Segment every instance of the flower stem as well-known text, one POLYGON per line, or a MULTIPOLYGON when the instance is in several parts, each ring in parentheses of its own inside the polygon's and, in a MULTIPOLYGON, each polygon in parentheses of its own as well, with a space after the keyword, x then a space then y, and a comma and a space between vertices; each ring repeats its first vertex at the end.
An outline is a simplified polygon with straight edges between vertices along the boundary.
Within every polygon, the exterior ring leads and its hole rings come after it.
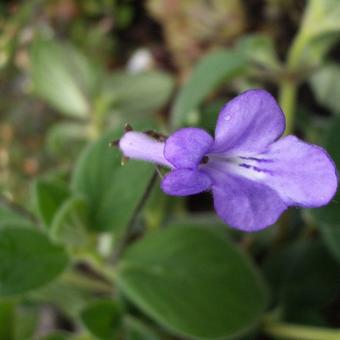
POLYGON ((340 329, 332 329, 319 327, 309 326, 304 326, 286 323, 277 322, 271 321, 266 321, 263 326, 263 330, 266 334, 275 338, 289 339, 302 340, 336 340, 340 339, 340 329))
POLYGON ((300 31, 296 36, 289 50, 287 58, 286 67, 289 76, 281 81, 279 92, 279 101, 282 108, 286 116, 286 127, 285 134, 287 135, 293 132, 294 126, 294 120, 296 108, 297 92, 298 91, 299 79, 296 78, 296 74, 298 69, 300 65, 302 55, 305 47, 308 41, 308 36, 303 32, 305 31, 300 31), (295 74, 292 78, 289 74, 295 74))
POLYGON ((125 233, 118 244, 117 245, 113 255, 113 261, 116 262, 116 261, 119 257, 124 249, 130 238, 134 228, 136 221, 148 198, 152 191, 153 187, 157 180, 158 176, 158 172, 156 171, 155 171, 150 180, 141 199, 140 200, 125 230, 125 233))
POLYGON ((286 117, 286 125, 285 136, 293 132, 294 124, 294 119, 296 108, 297 91, 298 85, 292 80, 283 80, 280 87, 279 100, 280 105, 286 117))

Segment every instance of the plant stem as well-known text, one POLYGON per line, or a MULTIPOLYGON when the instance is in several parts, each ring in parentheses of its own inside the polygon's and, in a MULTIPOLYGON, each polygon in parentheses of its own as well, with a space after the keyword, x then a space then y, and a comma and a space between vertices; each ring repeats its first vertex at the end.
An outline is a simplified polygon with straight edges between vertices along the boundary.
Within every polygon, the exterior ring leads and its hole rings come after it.
POLYGON ((113 255, 113 261, 116 262, 116 261, 119 257, 124 249, 130 238, 130 237, 133 232, 134 227, 138 217, 148 198, 152 191, 153 187, 157 180, 158 176, 158 172, 156 171, 155 171, 150 180, 147 186, 143 195, 134 211, 130 220, 125 230, 125 232, 119 243, 117 245, 113 255))
MULTIPOLYGON (((297 92, 298 91, 299 79, 296 79, 296 75, 282 80, 280 85, 279 94, 279 102, 282 109, 285 114, 286 118, 286 127, 285 134, 287 135, 293 132, 294 126, 294 120, 296 108, 297 92)), ((296 74, 300 63, 301 56, 308 40, 308 38, 304 32, 300 31, 296 36, 289 50, 287 58, 286 66, 287 72, 292 74, 296 74)))
POLYGON ((286 123, 285 136, 293 132, 294 124, 294 119, 296 108, 297 91, 298 85, 292 80, 287 80, 283 80, 280 86, 279 101, 281 107, 286 117, 286 123))
POLYGON ((263 330, 266 334, 275 338, 302 340, 340 340, 340 329, 333 329, 318 327, 308 326, 304 326, 286 323, 276 322, 270 321, 266 321, 263 326, 263 330))
POLYGON ((98 137, 102 132, 105 126, 105 116, 107 112, 108 108, 108 103, 102 98, 97 98, 94 103, 92 110, 92 119, 89 126, 89 137, 94 140, 98 138, 98 137))
POLYGON ((104 279, 112 284, 114 283, 115 276, 115 272, 113 270, 107 263, 103 263, 99 260, 95 258, 95 257, 88 254, 87 255, 81 256, 77 259, 83 262, 89 266, 92 270, 103 277, 103 279, 104 279))
POLYGON ((302 31, 299 31, 294 40, 289 50, 287 60, 287 66, 288 66, 290 70, 295 71, 300 65, 301 61, 300 59, 308 42, 309 38, 307 34, 302 31))
POLYGON ((66 282, 74 285, 80 288, 88 290, 94 292, 109 293, 110 295, 113 291, 113 286, 110 285, 100 281, 85 277, 85 276, 80 274, 73 271, 74 272, 65 272, 62 277, 62 279, 66 282))

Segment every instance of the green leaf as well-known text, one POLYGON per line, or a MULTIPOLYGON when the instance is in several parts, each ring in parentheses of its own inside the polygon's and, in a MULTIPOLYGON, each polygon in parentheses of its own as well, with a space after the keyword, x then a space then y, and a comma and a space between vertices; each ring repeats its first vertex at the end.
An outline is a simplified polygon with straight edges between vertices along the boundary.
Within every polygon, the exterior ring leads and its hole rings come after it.
POLYGON ((105 340, 113 339, 117 339, 118 333, 121 332, 122 322, 122 313, 119 306, 115 302, 108 300, 100 300, 89 303, 81 313, 81 318, 83 322, 89 331, 95 336, 101 339, 107 339, 105 340))
POLYGON ((162 339, 160 335, 154 330, 139 320, 130 316, 124 318, 124 322, 126 330, 126 336, 127 340, 160 340, 162 339))
POLYGON ((80 246, 86 244, 87 239, 87 235, 86 230, 88 227, 89 220, 88 207, 88 202, 84 197, 80 196, 72 196, 65 201, 55 215, 51 227, 51 235, 52 239, 56 241, 70 246, 80 246))
POLYGON ((70 195, 69 191, 65 183, 60 180, 53 178, 39 178, 34 182, 33 189, 33 198, 34 204, 39 216, 43 222, 46 227, 50 227, 55 214, 61 205, 70 195))
POLYGON ((307 8, 304 15, 303 24, 303 28, 309 36, 315 37, 323 35, 329 33, 340 32, 340 24, 339 20, 340 14, 340 4, 338 0, 325 0, 321 1, 317 0, 309 0, 307 8))
POLYGON ((321 312, 326 305, 332 302, 338 291, 338 283, 340 278, 338 266, 320 240, 300 240, 289 244, 269 256, 264 265, 268 280, 273 285, 273 290, 285 312, 285 319, 292 322, 301 323, 307 322, 311 316, 321 312), (305 315, 305 311, 312 312, 305 315))
POLYGON ((313 91, 318 101, 318 102, 333 112, 340 115, 340 100, 338 95, 340 91, 340 65, 333 63, 329 63, 324 65, 316 72, 312 75, 310 79, 310 84, 313 91))
POLYGON ((86 281, 80 281, 79 278, 74 278, 71 271, 65 271, 58 279, 53 281, 47 285, 37 290, 33 291, 29 294, 29 299, 37 304, 51 304, 57 307, 63 314, 69 318, 78 318, 80 312, 87 304, 92 297, 93 292, 97 293, 97 290, 93 290, 86 286, 86 281))
POLYGON ((0 340, 14 340, 15 318, 15 303, 11 301, 7 301, 3 300, 5 301, 0 301, 0 340))
MULTIPOLYGON (((340 192, 338 189, 338 192, 329 204, 323 207, 316 209, 312 209, 306 210, 304 216, 306 217, 307 221, 318 228, 328 248, 338 261, 340 261, 340 211, 339 207, 340 197, 340 192)), ((340 118, 332 119, 328 130, 325 135, 323 144, 327 151, 329 152, 337 167, 339 170, 340 164, 340 151, 339 146, 340 140, 340 136, 339 132, 340 128, 340 118)))
POLYGON ((29 303, 27 304, 22 304, 16 307, 15 326, 15 340, 27 339, 31 339, 36 331, 39 321, 39 313, 40 311, 38 306, 29 303))
POLYGON ((73 338, 71 333, 66 332, 62 331, 56 331, 44 336, 39 338, 38 340, 66 340, 75 339, 77 338, 73 338))
POLYGON ((306 66, 312 67, 318 65, 330 49, 338 40, 340 36, 340 24, 339 20, 340 12, 340 2, 337 0, 325 0, 321 1, 317 0, 309 0, 306 7, 298 35, 293 44, 295 50, 293 58, 296 65, 304 68, 306 66))
POLYGON ((5 228, 0 230, 0 296, 4 296, 24 293, 30 290, 43 286, 58 276, 64 269, 68 262, 68 258, 63 249, 51 243, 47 237, 39 232, 34 230, 19 228, 5 228))
POLYGON ((229 336, 234 336, 245 331, 254 325, 263 312, 266 304, 266 295, 262 281, 247 258, 231 244, 221 230, 211 229, 189 225, 177 225, 151 233, 126 250, 117 269, 117 284, 123 293, 150 317, 175 333, 201 339, 223 338, 229 336))
POLYGON ((248 61, 255 63, 267 68, 276 69, 280 68, 280 62, 277 55, 272 39, 268 36, 261 34, 253 34, 244 37, 238 41, 237 45, 237 49, 245 56, 248 61))
POLYGON ((2 204, 0 204, 0 228, 14 226, 19 224, 24 227, 32 227, 32 222, 25 218, 21 215, 8 207, 2 204))
POLYGON ((339 209, 340 195, 339 191, 334 198, 327 206, 316 209, 306 211, 305 215, 308 223, 309 220, 312 220, 312 224, 316 225, 320 232, 326 245, 335 258, 340 262, 340 213, 339 209))
POLYGON ((57 155, 64 156, 65 154, 69 157, 77 153, 80 147, 84 145, 84 142, 88 140, 90 135, 89 126, 87 125, 76 123, 66 122, 61 123, 55 123, 48 132, 47 139, 47 146, 49 150, 57 155))
POLYGON ((35 42, 31 51, 31 68, 33 87, 34 92, 41 97, 58 110, 71 117, 86 118, 90 112, 90 103, 89 103, 91 92, 95 84, 95 79, 94 72, 85 56, 70 45, 54 41, 44 41, 40 40, 35 42))
POLYGON ((98 141, 88 147, 81 156, 76 165, 72 180, 72 186, 75 191, 85 195, 89 203, 91 226, 92 230, 110 230, 121 231, 127 224, 131 217, 147 186, 153 172, 152 166, 143 162, 130 161, 127 165, 121 166, 121 155, 120 151, 109 147, 109 141, 114 140, 121 137, 121 133, 117 131, 105 135, 98 141))
POLYGON ((215 51, 205 56, 194 69, 190 77, 177 95, 172 111, 172 125, 175 127, 179 127, 187 123, 187 116, 199 106, 207 96, 215 90, 222 82, 230 79, 240 74, 245 70, 246 64, 245 59, 242 54, 228 50, 218 50, 220 51, 215 51))
POLYGON ((306 41, 306 45, 300 59, 301 64, 301 68, 306 68, 307 65, 311 70, 321 66, 327 54, 336 43, 339 39, 339 33, 331 33, 329 34, 323 35, 314 39, 311 39, 311 41, 306 41))
POLYGON ((224 98, 223 100, 217 100, 210 103, 209 103, 203 107, 201 111, 200 118, 199 126, 213 133, 215 129, 216 124, 218 117, 219 114, 224 105, 228 100, 228 98, 224 98))
POLYGON ((130 114, 153 113, 167 102, 170 96, 174 86, 174 81, 172 77, 166 73, 153 71, 135 74, 131 74, 124 72, 117 72, 108 78, 104 88, 104 96, 110 98, 107 100, 111 101, 114 108, 125 114, 130 114))

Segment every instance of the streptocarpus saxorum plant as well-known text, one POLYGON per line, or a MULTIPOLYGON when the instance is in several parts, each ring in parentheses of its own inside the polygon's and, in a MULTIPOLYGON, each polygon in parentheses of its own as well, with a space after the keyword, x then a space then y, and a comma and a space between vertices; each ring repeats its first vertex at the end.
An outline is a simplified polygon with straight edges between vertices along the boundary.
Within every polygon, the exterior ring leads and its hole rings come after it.
POLYGON ((161 185, 162 190, 169 195, 180 196, 192 195, 208 190, 212 190, 215 210, 222 220, 232 227, 248 232, 260 230, 275 223, 283 211, 290 206, 296 206, 312 208, 327 205, 337 190, 337 177, 335 165, 325 150, 318 146, 306 143, 291 135, 281 138, 285 128, 285 116, 274 98, 264 90, 257 89, 244 92, 225 105, 219 115, 215 131, 214 139, 204 130, 197 128, 184 128, 174 132, 163 142, 143 132, 127 131, 119 142, 119 147, 125 157, 152 162, 172 169, 162 180, 161 185))

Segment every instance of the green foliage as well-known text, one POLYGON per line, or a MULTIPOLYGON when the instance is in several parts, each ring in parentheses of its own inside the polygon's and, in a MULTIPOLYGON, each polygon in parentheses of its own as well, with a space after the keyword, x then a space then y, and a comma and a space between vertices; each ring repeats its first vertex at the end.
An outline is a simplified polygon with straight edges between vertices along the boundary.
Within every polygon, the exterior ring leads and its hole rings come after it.
POLYGON ((13 339, 14 335, 15 313, 15 305, 16 304, 11 301, 7 301, 3 300, 5 301, 0 301, 0 340, 6 340, 13 339))
POLYGON ((314 0, 309 0, 304 15, 298 36, 296 37, 292 47, 292 52, 290 56, 290 60, 291 66, 298 67, 314 66, 319 64, 324 58, 327 53, 340 37, 340 26, 338 18, 340 14, 340 3, 336 0, 326 0, 322 1, 314 0))
POLYGON ((127 340, 160 340, 162 339, 158 333, 152 329, 142 322, 137 319, 129 317, 128 317, 124 320, 125 322, 126 334, 127 340))
POLYGON ((340 3, 336 0, 326 0, 322 1, 314 0, 309 0, 308 6, 305 12, 303 27, 308 27, 308 32, 305 33, 314 38, 318 36, 335 32, 338 33, 340 30, 340 24, 338 19, 340 14, 340 3))
POLYGON ((112 301, 106 300, 100 300, 92 302, 88 305, 85 308, 81 313, 81 318, 83 322, 91 333, 101 339, 109 340, 111 339, 115 340, 117 338, 122 326, 122 313, 118 305, 112 301))
POLYGON ((340 91, 340 66, 335 63, 329 63, 322 66, 318 71, 314 73, 310 79, 310 84, 315 94, 316 98, 320 104, 324 105, 328 109, 336 114, 340 114, 340 100, 338 95, 340 91))
POLYGON ((0 229, 3 227, 7 227, 19 225, 22 227, 31 227, 32 223, 17 212, 4 205, 0 204, 0 229))
POLYGON ((151 71, 135 74, 128 74, 125 72, 116 72, 107 78, 103 90, 103 95, 108 101, 112 103, 112 108, 125 114, 141 114, 146 113, 150 114, 154 112, 166 103, 173 89, 174 83, 172 77, 162 72, 151 71))
POLYGON ((68 262, 68 258, 63 249, 53 244, 40 232, 25 228, 21 228, 3 228, 0 232, 0 255, 2 260, 0 264, 0 295, 4 296, 24 293, 30 290, 35 289, 46 284, 58 276, 65 268, 68 262))
POLYGON ((63 201, 67 199, 70 194, 69 190, 66 184, 59 180, 51 178, 47 179, 43 178, 38 178, 35 182, 33 188, 33 198, 35 207, 38 214, 47 228, 50 227, 55 214, 63 202, 63 201))
POLYGON ((90 98, 94 87, 95 73, 86 57, 78 51, 71 45, 49 41, 37 40, 34 45, 31 52, 32 81, 34 92, 40 96, 48 102, 54 107, 70 117, 85 118, 90 114, 91 107, 90 98))
POLYGON ((38 305, 41 304, 46 304, 55 306, 59 310, 68 318, 78 318, 80 312, 88 303, 92 297, 91 292, 86 285, 87 281, 85 276, 83 279, 85 283, 81 282, 79 286, 78 276, 74 275, 74 271, 69 268, 56 280, 51 282, 37 290, 30 292, 29 297, 31 302, 38 305))
POLYGON ((302 240, 293 243, 286 246, 269 257, 265 264, 265 271, 269 281, 272 285, 275 296, 279 300, 287 319, 292 322, 303 323, 310 323, 310 317, 318 315, 321 319, 321 310, 331 302, 338 290, 338 282, 340 278, 337 265, 330 255, 325 247, 319 240, 307 241, 302 240))
POLYGON ((244 55, 249 62, 269 69, 279 69, 280 65, 280 62, 276 53, 274 45, 272 40, 269 36, 265 35, 257 34, 253 34, 243 38, 238 41, 237 49, 244 55))
POLYGON ((15 340, 27 339, 31 338, 34 334, 38 324, 39 320, 39 312, 38 307, 30 304, 22 305, 17 304, 15 312, 14 329, 14 336, 15 340))
POLYGON ((73 338, 70 333, 59 331, 55 331, 57 332, 53 332, 48 335, 42 337, 38 340, 69 340, 73 338))
POLYGON ((188 115, 200 105, 206 97, 224 81, 229 80, 237 75, 241 74, 245 69, 245 60, 242 54, 229 50, 220 50, 218 51, 212 52, 206 56, 197 64, 188 80, 179 92, 174 103, 172 111, 172 125, 175 127, 179 127, 188 123, 188 115))
POLYGON ((131 215, 139 202, 145 190, 153 171, 151 166, 142 162, 134 162, 123 167, 121 165, 121 153, 109 147, 109 142, 120 137, 120 131, 116 131, 105 135, 92 145, 87 148, 81 156, 76 165, 72 180, 72 187, 75 192, 78 192, 86 197, 89 203, 90 227, 93 230, 113 230, 117 232, 121 231, 126 226, 130 219, 131 215))
MULTIPOLYGON (((340 195, 339 190, 338 192, 332 201, 326 206, 319 209, 310 210, 306 213, 307 221, 311 221, 313 225, 317 226, 321 233, 328 248, 338 261, 340 261, 340 250, 339 246, 340 242, 340 208, 339 210, 340 195)), ((340 148, 339 150, 340 136, 339 132, 340 126, 340 120, 337 118, 332 120, 329 128, 327 132, 327 136, 324 140, 324 145, 331 155, 339 170, 340 162, 340 148)))
POLYGON ((23 305, 21 307, 13 297, 12 299, 2 299, 0 302, 0 340, 15 340, 28 339, 32 337, 34 332, 37 325, 37 309, 33 306, 23 305))
POLYGON ((121 138, 123 123, 128 122, 137 130, 155 130, 166 135, 173 129, 192 124, 213 133, 219 112, 225 103, 237 93, 250 88, 268 88, 278 98, 286 115, 288 134, 296 129, 304 140, 323 144, 340 168, 340 85, 339 50, 336 46, 340 36, 340 0, 306 0, 303 13, 293 1, 263 1, 260 9, 248 2, 214 0, 209 2, 184 1, 167 7, 167 1, 126 2, 114 0, 54 1, 29 0, 23 4, 17 1, 1 4, 0 68, 2 72, 0 110, 0 185, 2 193, 0 208, 0 340, 46 339, 65 340, 116 339, 139 340, 207 339, 339 339, 339 328, 340 198, 339 192, 328 205, 319 209, 289 209, 275 227, 255 234, 247 234, 226 227, 212 211, 211 195, 205 193, 200 196, 180 199, 165 195, 158 184, 148 191, 155 165, 130 160, 125 166, 121 166, 121 151, 109 147, 109 142, 121 138), (153 59, 144 72, 131 74, 126 67, 133 51, 146 47, 153 59), (26 181, 35 176, 30 196, 26 181), (310 100, 306 82, 315 97, 310 100), (178 96, 169 101, 176 90, 178 96), (295 38, 289 33, 297 31, 295 38))
POLYGON ((84 197, 75 195, 70 197, 63 203, 53 219, 51 227, 51 235, 52 239, 63 244, 73 246, 84 246, 87 241, 87 236, 86 230, 89 224, 88 207, 87 201, 84 197))
POLYGON ((88 125, 81 124, 72 122, 64 122, 53 125, 48 132, 47 141, 47 147, 51 152, 57 156, 62 156, 70 153, 75 154, 82 147, 84 143, 91 135, 91 131, 88 125))
POLYGON ((118 267, 117 282, 122 291, 148 315, 176 333, 196 338, 220 338, 228 336, 233 336, 246 330, 254 324, 263 312, 265 307, 265 292, 260 278, 244 255, 234 248, 221 231, 187 225, 173 227, 168 226, 166 230, 155 232, 137 243, 126 251, 118 267))

